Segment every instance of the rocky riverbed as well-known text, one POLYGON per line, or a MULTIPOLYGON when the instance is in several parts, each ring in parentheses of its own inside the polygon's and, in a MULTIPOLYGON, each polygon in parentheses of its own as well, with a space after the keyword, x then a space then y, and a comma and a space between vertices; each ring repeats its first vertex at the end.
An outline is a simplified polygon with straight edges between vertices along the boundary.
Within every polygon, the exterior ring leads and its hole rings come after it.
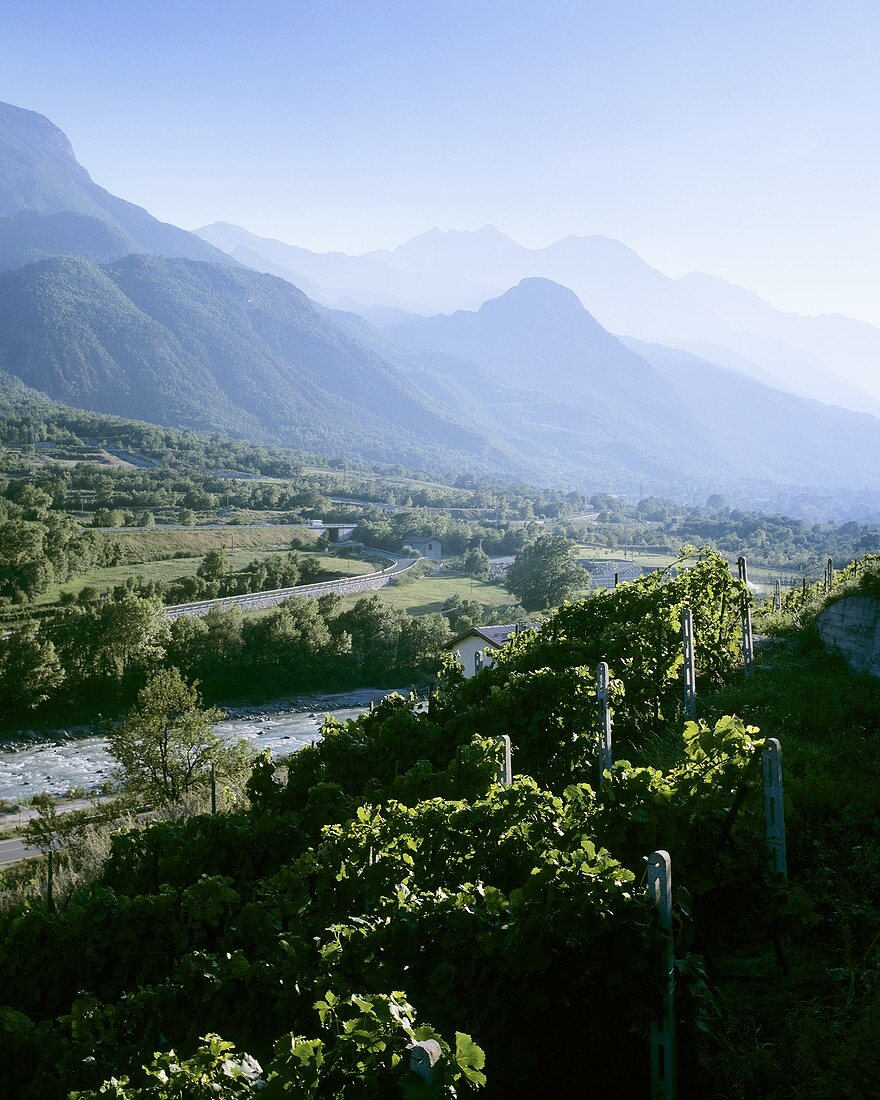
MULTIPOLYGON (((59 797, 75 790, 95 791, 113 780, 114 764, 107 751, 105 737, 86 726, 73 729, 36 733, 24 731, 0 744, 0 799, 12 802, 29 799, 43 791, 59 797)), ((362 689, 344 693, 302 696, 262 706, 231 708, 216 729, 232 741, 244 739, 259 750, 268 749, 275 755, 284 755, 318 739, 325 716, 329 714, 341 720, 356 717, 388 693, 389 689, 362 689)))

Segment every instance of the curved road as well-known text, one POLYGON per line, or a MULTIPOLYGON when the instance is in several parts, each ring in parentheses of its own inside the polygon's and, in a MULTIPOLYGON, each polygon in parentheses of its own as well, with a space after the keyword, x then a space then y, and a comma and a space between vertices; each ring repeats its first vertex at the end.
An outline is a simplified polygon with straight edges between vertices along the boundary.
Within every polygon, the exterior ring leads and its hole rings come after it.
POLYGON ((387 558, 392 564, 380 571, 282 589, 224 597, 165 607, 168 618, 175 619, 183 616, 200 617, 215 608, 226 609, 237 607, 244 610, 252 610, 276 605, 293 596, 313 598, 334 592, 341 595, 371 591, 387 586, 394 577, 409 570, 422 559, 395 555, 383 550, 365 548, 367 553, 387 558))

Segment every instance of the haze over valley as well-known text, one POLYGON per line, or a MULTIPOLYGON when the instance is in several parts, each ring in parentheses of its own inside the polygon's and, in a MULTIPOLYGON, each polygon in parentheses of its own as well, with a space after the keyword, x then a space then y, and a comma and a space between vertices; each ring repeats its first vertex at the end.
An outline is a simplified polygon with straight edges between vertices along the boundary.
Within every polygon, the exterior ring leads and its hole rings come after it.
POLYGON ((0 368, 32 389, 71 406, 205 431, 221 431, 329 455, 338 454, 459 473, 466 471, 621 492, 688 494, 718 486, 761 504, 779 492, 812 492, 843 514, 858 494, 880 492, 880 330, 854 319, 782 314, 747 291, 705 274, 669 279, 624 244, 606 237, 569 237, 542 249, 524 248, 489 225, 475 232, 432 230, 395 248, 358 255, 317 253, 220 222, 192 233, 164 223, 93 182, 60 129, 35 112, 4 103, 0 108, 0 368))

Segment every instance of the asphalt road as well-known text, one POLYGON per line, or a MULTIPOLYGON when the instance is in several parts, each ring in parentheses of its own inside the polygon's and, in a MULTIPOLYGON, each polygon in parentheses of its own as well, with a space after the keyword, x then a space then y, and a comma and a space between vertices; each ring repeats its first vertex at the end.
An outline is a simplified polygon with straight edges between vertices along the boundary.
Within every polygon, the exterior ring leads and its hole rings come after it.
POLYGON ((38 850, 29 847, 24 840, 17 838, 0 841, 0 866, 11 864, 32 856, 39 854, 38 850))
MULTIPOLYGON (((18 837, 0 840, 0 866, 10 864, 39 854, 38 850, 28 846, 24 840, 18 837)), ((20 808, 17 813, 7 815, 4 819, 0 819, 0 823, 5 827, 20 826, 28 822, 38 815, 38 808, 29 806, 20 808)), ((94 804, 94 799, 77 799, 55 805, 58 816, 73 811, 91 808, 94 804)), ((100 798, 99 801, 106 801, 106 798, 100 798)))

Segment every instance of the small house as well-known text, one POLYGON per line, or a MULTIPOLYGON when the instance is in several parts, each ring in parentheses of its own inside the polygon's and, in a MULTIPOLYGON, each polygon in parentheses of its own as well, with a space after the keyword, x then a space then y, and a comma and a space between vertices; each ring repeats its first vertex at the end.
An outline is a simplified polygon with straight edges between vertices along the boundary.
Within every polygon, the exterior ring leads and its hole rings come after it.
POLYGON ((442 552, 441 543, 439 539, 431 537, 415 537, 407 540, 407 545, 412 547, 416 551, 419 556, 435 561, 440 561, 442 557, 442 552))
POLYGON ((465 678, 469 678, 494 663, 493 652, 501 647, 512 637, 527 629, 538 629, 538 624, 530 622, 520 622, 514 624, 487 626, 476 626, 458 636, 446 645, 446 649, 454 653, 462 666, 465 678))

